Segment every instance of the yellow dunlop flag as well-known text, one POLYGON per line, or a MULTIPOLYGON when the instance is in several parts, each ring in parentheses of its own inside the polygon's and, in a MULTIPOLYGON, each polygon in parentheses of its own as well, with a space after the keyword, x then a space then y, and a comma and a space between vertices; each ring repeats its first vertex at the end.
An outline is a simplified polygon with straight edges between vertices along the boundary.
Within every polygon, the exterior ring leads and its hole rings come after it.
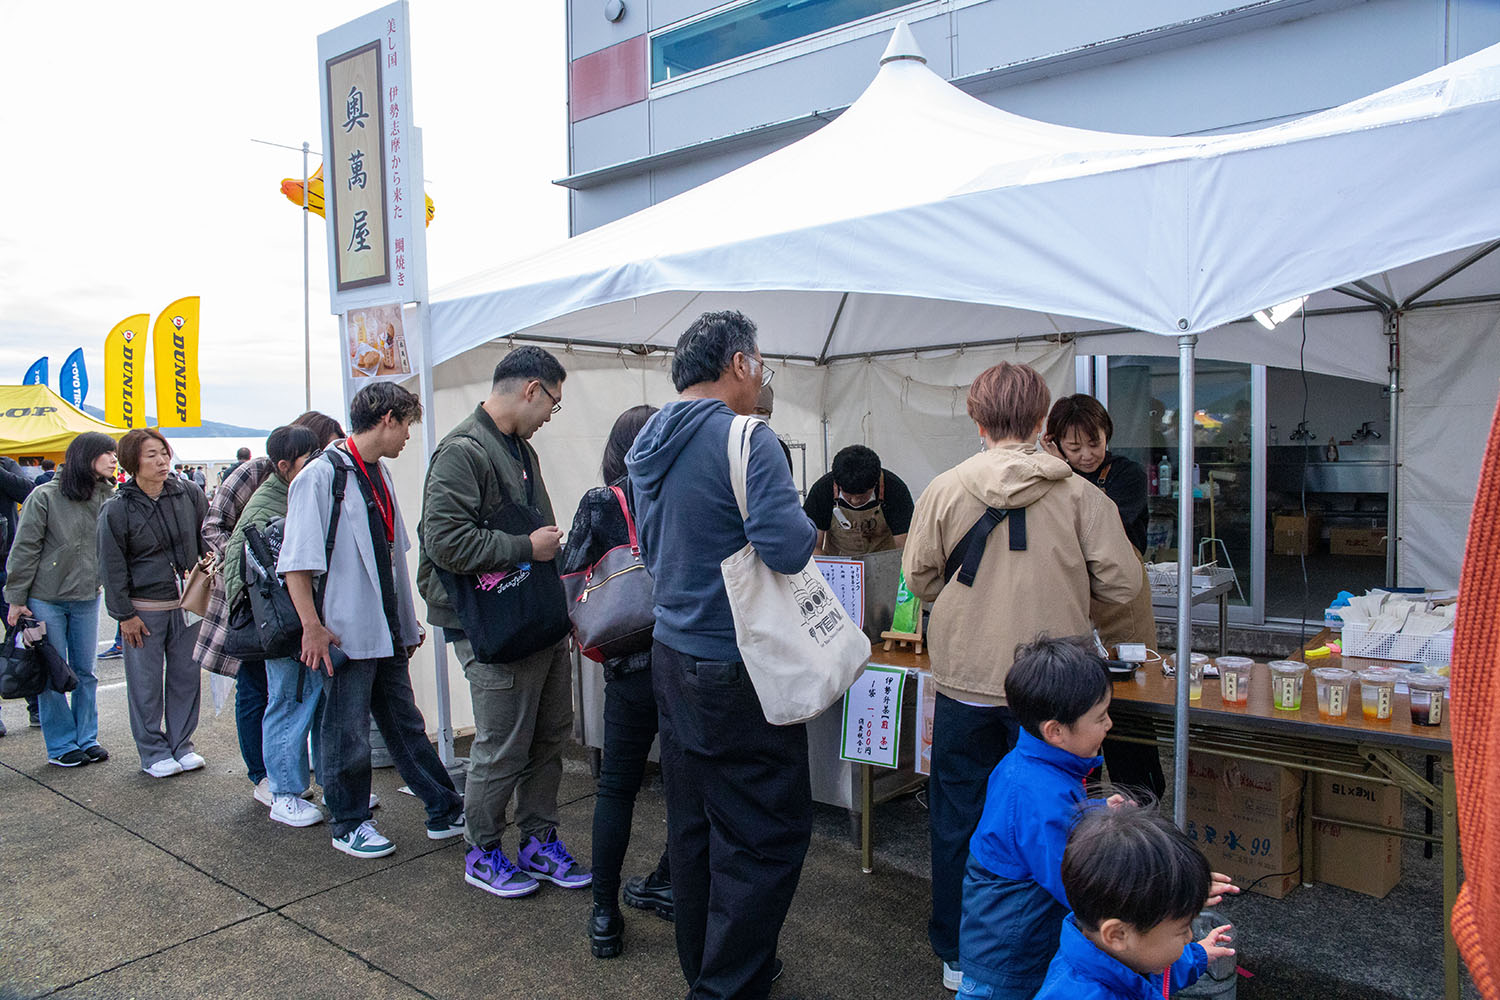
POLYGON ((158 423, 161 428, 201 426, 201 396, 198 364, 199 342, 199 296, 189 296, 170 303, 157 317, 154 331, 155 377, 158 423))
POLYGON ((147 340, 150 314, 138 314, 124 319, 111 330, 106 339, 105 356, 106 423, 121 427, 132 428, 146 425, 144 379, 147 340))

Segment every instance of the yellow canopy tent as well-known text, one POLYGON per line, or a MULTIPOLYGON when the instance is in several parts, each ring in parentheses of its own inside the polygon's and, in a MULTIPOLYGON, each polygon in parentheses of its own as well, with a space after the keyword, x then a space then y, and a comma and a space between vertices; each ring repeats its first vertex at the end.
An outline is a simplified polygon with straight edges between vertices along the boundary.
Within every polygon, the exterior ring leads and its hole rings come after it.
POLYGON ((60 460, 68 445, 79 434, 90 431, 97 431, 118 439, 126 430, 102 422, 77 409, 43 385, 0 385, 0 455, 15 457, 49 457, 60 460))

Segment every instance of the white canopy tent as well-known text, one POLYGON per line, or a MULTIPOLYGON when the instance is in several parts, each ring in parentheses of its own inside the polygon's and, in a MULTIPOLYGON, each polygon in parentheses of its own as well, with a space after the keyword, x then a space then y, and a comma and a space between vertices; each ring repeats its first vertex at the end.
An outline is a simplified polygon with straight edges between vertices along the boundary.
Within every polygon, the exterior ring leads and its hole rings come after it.
MULTIPOLYGON (((431 348, 439 386, 472 382, 473 361, 503 338, 618 349, 625 369, 640 369, 625 353, 669 348, 694 316, 708 309, 739 308, 757 320, 765 355, 821 365, 822 383, 804 381, 803 406, 843 399, 839 377, 883 357, 1032 343, 1066 345, 1088 337, 1091 351, 1163 353, 1161 337, 1175 337, 1181 363, 1181 410, 1192 412, 1192 366, 1203 333, 1203 355, 1264 362, 1297 357, 1298 334, 1290 323, 1270 333, 1242 320, 1254 311, 1305 295, 1318 326, 1305 351, 1308 369, 1385 382, 1391 319, 1434 278, 1488 250, 1500 236, 1500 45, 1349 105, 1271 128, 1206 138, 1160 138, 1085 131, 1024 119, 967 96, 927 69, 908 30, 900 26, 870 87, 855 104, 819 132, 706 184, 541 253, 437 289, 430 314, 431 348)), ((1192 554, 1191 495, 1179 511, 1179 553, 1192 554)), ((1178 755, 1186 757, 1186 674, 1178 690, 1178 755)), ((1178 613, 1179 656, 1188 652, 1189 610, 1185 594, 1178 613)), ((1182 421, 1180 468, 1192 462, 1191 421, 1182 421)), ((1186 768, 1177 767, 1180 822, 1186 768)))

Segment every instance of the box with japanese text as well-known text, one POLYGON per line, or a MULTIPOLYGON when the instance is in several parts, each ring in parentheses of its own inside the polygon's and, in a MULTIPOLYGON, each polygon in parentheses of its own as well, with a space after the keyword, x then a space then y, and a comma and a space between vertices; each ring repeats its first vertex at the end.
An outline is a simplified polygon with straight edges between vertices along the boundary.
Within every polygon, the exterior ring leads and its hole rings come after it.
POLYGON ((1206 753, 1192 753, 1189 758, 1187 806, 1188 830, 1215 870, 1230 875, 1237 885, 1274 898, 1282 897, 1299 883, 1301 855, 1298 834, 1302 780, 1299 772, 1277 766, 1236 760, 1206 753))
POLYGON ((1402 820, 1402 795, 1399 787, 1375 781, 1360 781, 1341 776, 1319 775, 1314 778, 1312 872, 1316 881, 1382 898, 1401 880, 1401 837, 1356 829, 1340 824, 1339 820, 1386 827, 1400 827, 1402 820))

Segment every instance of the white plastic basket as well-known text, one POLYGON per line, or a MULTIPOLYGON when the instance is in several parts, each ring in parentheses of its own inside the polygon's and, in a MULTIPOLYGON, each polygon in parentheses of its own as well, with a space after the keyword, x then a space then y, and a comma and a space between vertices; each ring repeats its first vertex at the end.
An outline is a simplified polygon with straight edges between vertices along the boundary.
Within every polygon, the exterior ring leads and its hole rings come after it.
MULTIPOLYGON (((1233 570, 1212 564, 1194 567, 1192 578, 1193 589, 1199 591, 1210 589, 1223 583, 1234 583, 1236 579, 1233 570)), ((1154 593, 1177 593, 1177 564, 1147 564, 1148 581, 1154 593)))
POLYGON ((1451 631, 1432 635, 1412 635, 1388 632, 1373 632, 1361 625, 1347 624, 1342 629, 1341 645, 1344 656, 1392 660, 1406 662, 1443 663, 1451 661, 1454 636, 1451 631))

